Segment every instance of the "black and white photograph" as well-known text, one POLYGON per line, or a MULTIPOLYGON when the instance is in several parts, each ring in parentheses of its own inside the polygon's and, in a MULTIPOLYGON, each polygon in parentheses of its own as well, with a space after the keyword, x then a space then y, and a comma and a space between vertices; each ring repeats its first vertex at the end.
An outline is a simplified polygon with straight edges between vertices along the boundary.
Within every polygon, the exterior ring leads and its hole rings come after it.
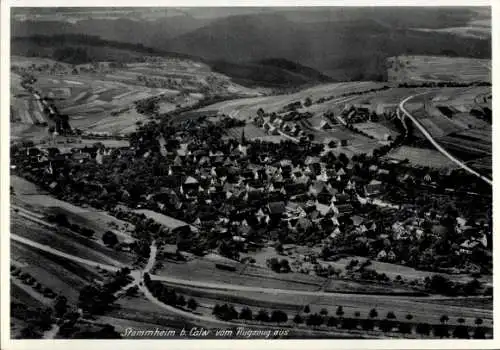
POLYGON ((412 6, 222 7, 208 6, 81 7, 8 7, 8 52, 1 51, 8 64, 2 79, 2 101, 6 155, 1 164, 9 187, 3 196, 6 237, 2 294, 7 293, 9 311, 6 332, 12 340, 152 339, 171 340, 283 340, 287 339, 360 340, 494 340, 493 281, 492 6, 417 6, 412 6))

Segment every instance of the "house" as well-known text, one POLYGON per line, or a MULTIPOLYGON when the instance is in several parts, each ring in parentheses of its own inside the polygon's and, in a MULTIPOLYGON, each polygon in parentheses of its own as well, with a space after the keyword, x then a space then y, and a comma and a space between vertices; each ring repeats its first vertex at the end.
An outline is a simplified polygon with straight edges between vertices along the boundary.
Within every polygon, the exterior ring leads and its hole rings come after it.
POLYGON ((387 257, 387 252, 385 250, 381 250, 377 255, 377 260, 385 260, 387 257))
POLYGON ((281 217, 286 211, 286 207, 285 202, 272 202, 267 205, 267 210, 270 216, 270 217, 274 217, 281 218, 281 217))
POLYGON ((329 122, 328 122, 324 120, 323 120, 320 125, 320 129, 323 130, 328 130, 332 129, 332 127, 329 122))
POLYGON ((377 180, 371 180, 370 183, 365 186, 365 195, 368 196, 372 196, 380 194, 383 190, 383 185, 381 181, 377 180))
POLYGON ((353 210, 350 197, 348 195, 344 194, 336 194, 333 198, 332 200, 334 204, 335 208, 335 211, 340 215, 346 215, 350 214, 353 210))
POLYGON ((357 215, 350 216, 354 226, 358 227, 362 225, 365 220, 361 217, 357 215))
POLYGON ((472 250, 480 244, 480 242, 479 241, 465 240, 460 246, 459 252, 463 254, 472 254, 472 250))

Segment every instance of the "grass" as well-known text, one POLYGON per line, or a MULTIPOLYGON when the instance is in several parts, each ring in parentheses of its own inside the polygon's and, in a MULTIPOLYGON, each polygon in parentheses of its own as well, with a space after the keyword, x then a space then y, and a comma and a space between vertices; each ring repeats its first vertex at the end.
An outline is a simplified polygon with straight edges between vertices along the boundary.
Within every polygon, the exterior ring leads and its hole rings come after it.
POLYGON ((33 183, 26 180, 20 177, 15 175, 11 175, 10 178, 10 184, 14 189, 16 195, 22 195, 43 194, 47 192, 43 190, 33 183))
POLYGON ((430 149, 419 148, 407 146, 401 146, 388 154, 387 158, 398 160, 403 160, 408 159, 411 164, 418 166, 426 166, 439 169, 444 168, 453 168, 456 166, 453 162, 436 150, 430 149))
POLYGON ((104 246, 94 241, 73 233, 68 233, 62 230, 56 232, 52 229, 48 229, 14 214, 11 218, 11 232, 39 243, 71 255, 105 264, 116 265, 120 263, 129 263, 133 260, 132 256, 126 253, 118 252, 104 246))
POLYGON ((35 249, 15 242, 11 242, 11 255, 13 260, 22 261, 24 265, 21 270, 30 274, 45 287, 52 289, 55 293, 64 295, 74 303, 78 298, 80 289, 95 279, 101 279, 100 274, 94 269, 81 265, 72 262, 35 249))
POLYGON ((236 272, 227 271, 216 268, 214 262, 206 261, 202 259, 197 259, 184 263, 180 263, 164 262, 164 267, 155 274, 178 278, 185 278, 187 275, 192 280, 215 283, 234 284, 249 286, 258 286, 268 288, 290 289, 303 290, 319 290, 320 284, 312 284, 306 281, 301 281, 301 276, 297 275, 275 274, 269 271, 263 269, 253 270, 243 270, 244 265, 238 263, 236 272))

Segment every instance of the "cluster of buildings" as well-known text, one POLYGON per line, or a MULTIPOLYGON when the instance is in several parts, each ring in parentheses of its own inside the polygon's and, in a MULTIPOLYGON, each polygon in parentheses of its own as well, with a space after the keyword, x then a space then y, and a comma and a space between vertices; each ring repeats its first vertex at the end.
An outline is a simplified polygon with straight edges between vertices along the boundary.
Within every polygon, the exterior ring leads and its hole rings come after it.
MULTIPOLYGON (((399 174, 391 164, 373 159, 340 157, 333 159, 320 155, 311 149, 293 143, 289 145, 247 141, 242 134, 241 140, 210 140, 179 130, 169 134, 157 133, 153 140, 145 140, 145 134, 128 147, 110 148, 100 145, 69 149, 30 147, 15 147, 12 157, 14 166, 55 192, 65 193, 78 191, 98 204, 98 197, 104 206, 110 204, 122 204, 131 210, 145 210, 175 219, 175 229, 184 234, 195 233, 212 239, 231 241, 241 250, 261 246, 269 241, 310 245, 330 245, 349 240, 376 250, 375 258, 384 261, 397 262, 404 258, 392 247, 394 242, 421 239, 429 229, 424 227, 424 221, 439 223, 439 218, 419 218, 416 208, 398 209, 382 203, 378 206, 375 201, 393 181, 410 181, 408 174, 399 174), (130 168, 130 177, 120 178, 120 173, 139 158, 146 169, 130 168), (137 178, 141 179, 141 190, 137 189, 137 178), (80 164, 77 170, 67 163, 80 164), (367 211, 366 203, 374 204, 367 211), (91 172, 101 172, 98 177, 91 172)), ((466 255, 475 243, 469 241, 459 251, 466 255)), ((457 231, 468 231, 465 223, 457 224, 457 231)))

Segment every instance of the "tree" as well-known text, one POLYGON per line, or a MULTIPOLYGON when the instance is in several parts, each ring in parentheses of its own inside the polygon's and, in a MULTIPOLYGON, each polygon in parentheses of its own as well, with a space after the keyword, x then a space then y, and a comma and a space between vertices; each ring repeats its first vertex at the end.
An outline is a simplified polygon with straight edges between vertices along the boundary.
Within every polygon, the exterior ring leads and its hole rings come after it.
POLYGON ((373 330, 374 326, 374 322, 373 319, 363 319, 361 325, 363 329, 364 330, 373 330))
POLYGON ((283 323, 287 322, 288 318, 287 314, 284 312, 280 310, 274 310, 271 315, 270 321, 273 322, 279 323, 283 323))
POLYGON ((198 305, 197 301, 193 298, 190 298, 187 303, 187 307, 192 310, 193 310, 193 311, 197 309, 198 305))
POLYGON ((276 245, 275 249, 276 253, 281 254, 279 255, 283 254, 284 250, 283 247, 284 246, 280 243, 276 245))
POLYGON ((312 101, 310 97, 307 97, 304 102, 304 106, 307 107, 311 106, 312 105, 312 101))
POLYGON ((379 328, 384 332, 388 332, 392 331, 392 330, 394 326, 394 322, 388 319, 382 319, 379 324, 379 328))
POLYGON ((443 324, 434 325, 434 335, 437 337, 443 338, 445 337, 449 337, 449 334, 448 325, 447 325, 443 323, 443 324))
POLYGON ((476 339, 485 339, 486 337, 486 331, 484 327, 476 327, 474 331, 473 338, 476 339))
POLYGON ((298 314, 294 316, 293 322, 296 324, 300 324, 304 322, 303 318, 298 314))
POLYGON ((34 330, 33 327, 26 327, 22 329, 20 333, 20 338, 23 339, 40 339, 42 338, 42 334, 34 330))
POLYGON ((356 311, 354 314, 355 317, 358 318, 359 318, 361 314, 360 313, 359 311, 356 311))
POLYGON ((61 317, 66 313, 67 309, 67 298, 64 296, 58 296, 55 301, 54 306, 54 310, 57 317, 61 317))
POLYGON ((253 319, 253 315, 251 309, 247 307, 245 307, 240 311, 239 318, 239 319, 246 320, 251 320, 253 319))
POLYGON ((457 326, 455 328, 453 332, 453 337, 455 338, 464 339, 468 339, 470 338, 467 326, 466 327, 463 323, 466 321, 462 318, 461 317, 458 321, 460 324, 457 326))
POLYGON ((304 308, 303 312, 306 313, 310 313, 310 306, 308 305, 307 304, 304 308))
POLYGON ((319 326, 324 322, 323 317, 316 313, 314 314, 309 315, 306 321, 306 324, 310 326, 319 326))
POLYGON ((134 297, 132 296, 137 296, 139 290, 138 286, 131 286, 133 287, 129 287, 126 291, 126 295, 129 296, 134 297))
POLYGON ((327 322, 327 326, 332 327, 338 326, 337 325, 337 319, 335 317, 331 316, 332 317, 329 317, 327 322))
POLYGON ((102 240, 105 245, 111 247, 115 246, 118 242, 118 240, 116 234, 110 231, 106 231, 103 235, 102 240))
POLYGON ((409 321, 411 321, 413 319, 413 315, 409 314, 408 314, 404 317, 409 321))
POLYGON ((260 309, 258 313, 255 318, 255 320, 263 322, 269 322, 270 320, 270 318, 268 312, 266 310, 260 309))
POLYGON ((322 308, 320 311, 320 315, 325 316, 329 315, 328 314, 328 310, 326 308, 322 308))
POLYGON ((419 323, 418 325, 417 323, 416 330, 417 334, 424 335, 429 335, 431 330, 431 326, 429 324, 425 323, 419 323))
POLYGON ((338 306, 336 311, 336 315, 340 317, 341 318, 344 314, 343 308, 342 306, 338 306))
POLYGON ((376 309, 374 308, 370 310, 369 316, 372 320, 373 319, 378 317, 378 313, 376 309))
POLYGON ((398 329, 400 333, 405 334, 410 334, 412 332, 412 328, 410 323, 402 322, 400 322, 398 326, 398 329))
POLYGON ((476 318, 475 320, 475 324, 478 326, 482 325, 483 323, 483 322, 482 318, 476 318))
POLYGON ((394 312, 390 311, 389 313, 388 311, 386 318, 392 320, 396 319, 396 314, 395 316, 394 312))
POLYGON ((449 321, 449 317, 446 315, 442 315, 440 319, 441 324, 445 324, 449 321))
POLYGON ((176 302, 176 305, 183 307, 186 305, 186 301, 183 295, 179 295, 176 302))

